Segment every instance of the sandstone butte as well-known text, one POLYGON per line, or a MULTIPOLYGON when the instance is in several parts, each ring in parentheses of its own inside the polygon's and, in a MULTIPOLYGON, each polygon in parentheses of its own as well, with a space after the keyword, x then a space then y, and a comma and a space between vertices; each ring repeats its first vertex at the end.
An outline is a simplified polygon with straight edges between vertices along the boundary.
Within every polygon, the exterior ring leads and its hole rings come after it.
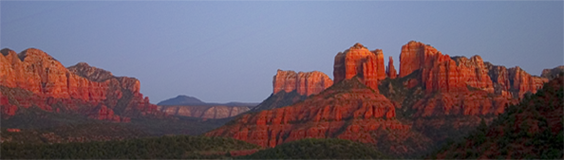
POLYGON ((289 70, 286 71, 278 69, 276 74, 273 78, 273 92, 268 98, 251 110, 251 112, 254 112, 262 110, 277 108, 283 107, 305 99, 308 96, 316 94, 320 92, 333 85, 333 81, 325 74, 321 72, 317 71, 307 72, 297 72, 289 70))
POLYGON ((273 78, 273 94, 276 94, 282 91, 288 93, 296 90, 299 95, 310 96, 308 95, 316 94, 324 90, 333 84, 333 81, 325 74, 319 71, 305 72, 285 71, 279 69, 276 74, 273 78))
POLYGON ((0 87, 2 87, 2 92, 0 96, 3 118, 8 118, 16 114, 21 107, 26 108, 36 106, 44 110, 51 112, 68 112, 79 113, 95 119, 114 121, 123 121, 127 122, 132 116, 161 116, 165 115, 156 110, 157 106, 149 103, 148 97, 144 97, 140 92, 140 83, 138 79, 127 77, 115 77, 109 72, 98 68, 92 67, 85 63, 78 63, 77 65, 66 68, 58 61, 46 53, 38 49, 30 48, 18 54, 10 49, 2 49, 0 59, 0 87))
MULTIPOLYGON (((221 136, 230 137, 267 147, 271 147, 286 142, 306 138, 340 138, 377 144, 385 152, 397 155, 414 153, 428 149, 435 142, 449 137, 448 132, 438 134, 446 126, 455 130, 475 127, 482 116, 501 113, 507 104, 514 103, 527 92, 534 93, 547 79, 533 76, 516 67, 508 69, 485 62, 478 55, 470 58, 444 55, 432 47, 419 42, 412 41, 402 47, 400 58, 400 72, 394 80, 393 62, 388 64, 387 73, 383 73, 377 68, 383 68, 383 61, 379 61, 380 50, 370 51, 365 47, 358 43, 347 50, 336 55, 334 69, 334 85, 319 93, 304 100, 285 107, 244 114, 226 125, 205 134, 209 136, 221 136), (407 91, 403 96, 412 95, 399 100, 391 101, 380 93, 379 86, 391 81, 400 82, 396 89, 403 88, 407 91), (408 117, 402 117, 409 122, 396 121, 396 112, 399 108, 401 112, 415 112, 408 117), (444 119, 446 115, 460 115, 449 120, 444 119)), ((275 91, 284 91, 283 83, 276 83, 275 75, 275 91)), ((291 74, 281 73, 282 77, 292 77, 291 74)))
POLYGON ((335 57, 334 66, 334 78, 335 84, 346 79, 350 79, 356 76, 367 86, 373 89, 378 93, 378 81, 386 78, 386 75, 384 65, 384 56, 381 49, 377 49, 373 51, 370 51, 360 43, 356 43, 356 44, 343 52, 339 52, 335 57))

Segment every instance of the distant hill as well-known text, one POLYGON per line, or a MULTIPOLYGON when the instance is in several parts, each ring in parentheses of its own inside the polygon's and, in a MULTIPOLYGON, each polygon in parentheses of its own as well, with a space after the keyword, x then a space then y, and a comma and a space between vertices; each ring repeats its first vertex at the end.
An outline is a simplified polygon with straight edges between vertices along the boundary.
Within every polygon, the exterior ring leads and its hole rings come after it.
POLYGON ((220 119, 233 117, 246 112, 250 110, 254 107, 258 105, 258 103, 228 102, 230 103, 207 103, 200 100, 194 97, 183 95, 179 95, 179 96, 159 102, 157 109, 162 112, 166 113, 170 115, 189 117, 199 118, 204 119, 220 119))
POLYGON ((168 99, 157 103, 157 105, 202 105, 206 103, 194 97, 192 97, 184 95, 178 95, 177 97, 168 99))
POLYGON ((564 134, 563 129, 564 115, 563 111, 564 101, 564 77, 558 77, 545 84, 542 90, 531 96, 525 96, 519 104, 509 106, 504 113, 500 115, 488 126, 484 122, 468 136, 457 142, 446 145, 442 148, 427 158, 454 159, 466 158, 473 159, 559 159, 564 158, 564 134))
POLYGON ((259 103, 236 102, 220 103, 207 103, 200 100, 195 97, 188 96, 184 95, 178 95, 177 97, 168 99, 157 103, 157 105, 162 106, 168 105, 185 106, 197 106, 195 105, 202 106, 206 105, 209 106, 220 106, 218 105, 227 106, 246 106, 253 107, 259 104, 259 103))

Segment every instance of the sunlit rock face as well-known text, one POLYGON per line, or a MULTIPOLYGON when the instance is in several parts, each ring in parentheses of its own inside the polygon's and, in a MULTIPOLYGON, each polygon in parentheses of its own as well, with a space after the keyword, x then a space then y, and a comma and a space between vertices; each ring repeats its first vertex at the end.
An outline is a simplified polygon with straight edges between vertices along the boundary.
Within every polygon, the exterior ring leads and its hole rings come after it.
POLYGON ((321 72, 317 71, 307 72, 297 72, 289 70, 286 71, 278 69, 276 74, 273 78, 273 93, 265 100, 250 111, 255 112, 263 110, 278 108, 290 105, 303 100, 307 97, 311 95, 317 94, 329 87, 333 85, 333 81, 325 74, 321 72))
POLYGON ((367 86, 373 89, 377 92, 378 86, 378 81, 386 78, 385 70, 383 62, 383 55, 382 50, 376 49, 378 50, 370 51, 360 43, 356 43, 356 44, 343 52, 339 52, 335 57, 334 66, 334 78, 335 84, 343 80, 350 79, 356 76, 367 86))
POLYGON ((389 77, 391 79, 395 79, 397 76, 397 72, 393 64, 393 60, 392 56, 389 57, 388 66, 386 68, 386 73, 387 77, 389 77))
POLYGON ((273 94, 276 94, 282 91, 288 93, 293 91, 297 91, 299 95, 309 96, 310 95, 319 93, 333 84, 333 82, 327 75, 323 73, 318 71, 306 72, 301 72, 297 73, 291 70, 285 71, 279 69, 276 74, 273 78, 273 94))
POLYGON ((148 98, 143 96, 140 92, 140 83, 138 79, 127 77, 115 77, 109 72, 98 68, 92 67, 85 63, 78 63, 77 65, 66 68, 58 61, 46 53, 38 49, 30 48, 18 54, 9 49, 2 49, 0 59, 0 86, 4 87, 2 97, 4 99, 9 99, 9 106, 19 106, 17 107, 3 107, 8 104, 2 104, 3 109, 7 108, 8 110, 3 118, 8 118, 16 114, 19 107, 28 108, 32 106, 36 106, 44 110, 52 112, 75 112, 86 115, 91 118, 115 121, 129 121, 127 117, 151 115, 158 116, 164 115, 156 110, 156 105, 150 104, 148 98), (19 92, 13 91, 8 93, 8 90, 18 90, 19 92))

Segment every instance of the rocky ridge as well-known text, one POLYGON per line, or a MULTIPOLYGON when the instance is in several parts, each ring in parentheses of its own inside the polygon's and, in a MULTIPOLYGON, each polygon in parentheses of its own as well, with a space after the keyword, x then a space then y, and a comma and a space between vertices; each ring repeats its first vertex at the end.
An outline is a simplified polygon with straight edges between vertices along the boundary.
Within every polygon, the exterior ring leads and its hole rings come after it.
POLYGON ((148 97, 144 97, 140 92, 140 84, 139 80, 129 77, 115 77, 109 72, 98 68, 92 67, 85 63, 78 63, 77 65, 66 68, 58 61, 46 53, 38 49, 30 48, 18 54, 10 49, 2 49, 0 59, 0 87, 4 87, 0 99, 7 99, 8 103, 3 102, 2 107, 3 111, 2 118, 8 118, 16 114, 20 109, 35 106, 43 110, 51 112, 66 112, 79 113, 95 119, 115 121, 129 121, 129 117, 142 116, 162 116, 164 115, 156 110, 156 105, 150 104, 148 97), (10 90, 24 90, 18 93, 29 92, 28 96, 11 94, 10 90))

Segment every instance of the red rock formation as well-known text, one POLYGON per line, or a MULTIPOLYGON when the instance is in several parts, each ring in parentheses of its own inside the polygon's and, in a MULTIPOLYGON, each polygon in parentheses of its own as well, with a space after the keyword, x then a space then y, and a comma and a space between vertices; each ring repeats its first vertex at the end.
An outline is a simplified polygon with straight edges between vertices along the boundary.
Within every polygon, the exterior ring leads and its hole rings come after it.
POLYGON ((317 71, 309 72, 301 72, 297 73, 293 71, 283 71, 279 69, 273 79, 273 93, 269 97, 254 108, 253 108, 251 112, 255 112, 263 110, 283 107, 305 99, 307 96, 319 93, 329 87, 333 85, 333 81, 325 74, 321 72, 317 71))
MULTIPOLYGON (((269 110, 264 110, 256 113, 246 114, 234 120, 234 122, 207 133, 206 136, 218 136, 231 137, 237 139, 264 146, 272 147, 282 143, 307 138, 327 138, 332 137, 352 140, 369 143, 376 143, 384 141, 380 139, 374 134, 369 134, 375 131, 382 129, 390 130, 390 134, 403 133, 410 130, 410 126, 395 120, 395 107, 388 99, 363 85, 357 78, 352 78, 344 80, 332 87, 303 101, 287 107, 269 110)), ((400 137, 395 137, 400 141, 404 141, 412 136, 413 133, 409 133, 400 137)), ((423 142, 428 143, 425 139, 417 139, 415 143, 423 142)), ((391 146, 394 147, 407 147, 400 145, 403 143, 398 143, 391 146)))
POLYGON ((421 72, 420 77, 416 77, 414 82, 410 82, 409 88, 421 83, 426 89, 427 94, 437 91, 446 92, 467 92, 469 87, 504 96, 511 95, 510 91, 516 96, 521 97, 524 93, 529 92, 533 93, 548 80, 538 77, 533 77, 519 68, 507 70, 501 66, 494 66, 489 63, 484 63, 480 56, 474 56, 469 59, 465 57, 451 57, 443 54, 432 47, 419 42, 412 41, 402 47, 402 52, 400 56, 400 77, 404 77, 416 71, 421 72))
POLYGON ((384 55, 382 50, 381 49, 377 49, 373 51, 370 51, 376 55, 376 72, 378 79, 378 80, 382 80, 386 78, 386 69, 384 65, 384 55))
POLYGON ((407 45, 402 46, 402 50, 400 56, 400 69, 399 78, 404 77, 419 69, 433 66, 433 62, 438 58, 437 54, 439 53, 435 48, 429 45, 426 45, 422 43, 414 41, 410 41, 407 45))
POLYGON ((358 76, 363 83, 367 86, 373 89, 378 93, 378 79, 385 79, 385 69, 383 63, 383 55, 381 50, 370 51, 360 43, 356 43, 355 45, 351 47, 347 50, 343 52, 339 52, 335 57, 334 69, 334 73, 335 83, 358 76))
MULTIPOLYGON (((35 105, 47 111, 53 111, 51 106, 59 102, 65 105, 68 110, 79 112, 84 111, 87 116, 90 112, 78 108, 87 107, 94 107, 102 105, 110 110, 116 109, 118 100, 124 98, 122 92, 126 91, 132 95, 125 106, 119 106, 126 109, 118 114, 122 115, 132 116, 138 114, 132 112, 147 112, 145 114, 163 114, 156 110, 156 106, 149 103, 147 98, 143 99, 143 95, 139 92, 140 88, 140 84, 138 80, 134 78, 124 77, 114 77, 110 72, 90 66, 85 63, 80 63, 67 69, 58 61, 46 53, 38 49, 30 48, 18 54, 11 50, 7 49, 1 50, 0 63, 0 86, 16 89, 21 89, 32 92, 33 96, 12 95, 13 99, 12 103, 9 105, 2 104, 3 111, 7 111, 9 107, 5 106, 17 105, 26 108, 35 105)), ((94 118, 99 119, 115 120, 117 118, 109 118, 102 116, 94 118)), ((108 109, 100 109, 100 112, 109 113, 108 109)), ((13 94, 10 92, 3 94, 13 94)))
POLYGON ((396 71, 394 66, 393 63, 393 59, 391 55, 389 58, 389 62, 387 68, 386 66, 386 71, 387 77, 389 77, 391 79, 395 79, 397 76, 397 71, 396 71))
POLYGON ((484 63, 488 69, 488 74, 490 77, 492 81, 494 88, 494 92, 496 95, 507 96, 512 97, 512 93, 509 90, 511 86, 510 87, 509 75, 507 70, 506 67, 502 66, 495 66, 488 62, 487 62, 485 63, 484 63))
POLYGON ((276 74, 273 78, 273 94, 276 94, 281 91, 288 93, 297 90, 298 94, 307 96, 318 93, 324 90, 333 84, 333 82, 328 76, 323 73, 318 71, 306 72, 301 72, 297 73, 293 71, 284 71, 279 69, 276 74))
POLYGON ((536 93, 536 91, 542 87, 544 83, 548 82, 548 79, 531 75, 526 72, 519 67, 517 66, 509 69, 509 77, 511 85, 511 89, 514 93, 520 97, 523 97, 524 94, 528 92, 532 93, 536 93))

